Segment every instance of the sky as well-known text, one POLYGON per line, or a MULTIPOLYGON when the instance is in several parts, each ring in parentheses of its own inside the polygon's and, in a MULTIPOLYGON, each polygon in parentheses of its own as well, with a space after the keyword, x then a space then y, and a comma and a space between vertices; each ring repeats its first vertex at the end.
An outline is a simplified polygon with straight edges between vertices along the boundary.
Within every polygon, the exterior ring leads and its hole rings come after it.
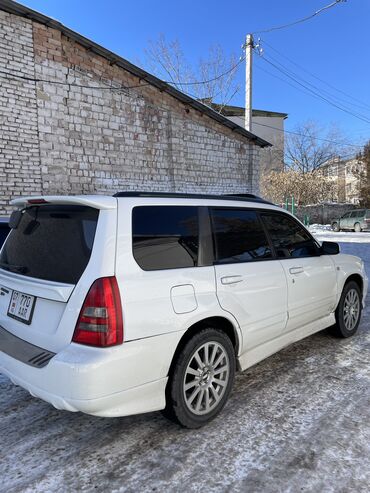
MULTIPOLYGON (((338 126, 350 143, 361 145, 370 138, 370 0, 346 0, 305 22, 283 29, 254 35, 263 49, 263 59, 255 53, 253 63, 253 108, 288 113, 285 129, 294 130, 305 121, 315 121, 322 128, 321 135, 325 138, 326 130, 332 125, 338 126), (347 111, 342 110, 322 100, 320 96, 330 100, 347 111), (294 81, 298 81, 302 84, 311 84, 308 90, 294 81)), ((246 34, 290 23, 307 16, 332 2, 334 0, 237 0, 231 1, 211 0, 174 2, 169 0, 148 1, 88 0, 22 0, 23 4, 58 20, 65 25, 134 63, 145 58, 144 54, 150 40, 156 40, 162 33, 168 41, 178 39, 185 56, 193 63, 207 55, 211 46, 220 45, 226 54, 235 53, 239 58, 246 34)), ((229 104, 243 105, 245 68, 241 63, 236 74, 241 90, 229 104)))

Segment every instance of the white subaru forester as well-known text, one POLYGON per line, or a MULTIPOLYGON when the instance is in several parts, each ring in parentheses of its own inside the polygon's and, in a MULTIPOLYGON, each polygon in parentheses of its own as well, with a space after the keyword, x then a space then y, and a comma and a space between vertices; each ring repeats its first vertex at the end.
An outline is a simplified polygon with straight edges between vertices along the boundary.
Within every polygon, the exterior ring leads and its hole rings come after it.
POLYGON ((184 426, 196 428, 213 419, 224 406, 231 390, 236 369, 244 370, 291 343, 329 327, 336 336, 349 337, 357 331, 368 284, 361 258, 340 254, 338 244, 327 242, 319 245, 302 224, 287 212, 254 196, 222 196, 125 192, 113 196, 48 196, 16 199, 13 203, 17 208, 10 219, 11 231, 0 253, 0 370, 15 383, 59 409, 83 412, 99 416, 118 416, 160 410, 184 426))

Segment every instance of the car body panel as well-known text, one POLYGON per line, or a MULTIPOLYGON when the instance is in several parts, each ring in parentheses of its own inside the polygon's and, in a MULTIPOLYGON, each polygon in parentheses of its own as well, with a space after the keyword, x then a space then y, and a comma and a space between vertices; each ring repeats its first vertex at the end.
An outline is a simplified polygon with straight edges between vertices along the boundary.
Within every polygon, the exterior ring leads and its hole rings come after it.
MULTIPOLYGON (((132 230, 132 209, 138 205, 230 207, 230 199, 130 197, 117 198, 97 196, 43 197, 48 203, 88 205, 99 209, 99 217, 90 260, 79 281, 74 286, 29 278, 0 269, 0 286, 9 291, 0 297, 0 325, 11 334, 40 348, 56 353, 43 368, 35 368, 0 351, 0 370, 15 382, 58 408, 104 416, 120 416, 165 408, 165 389, 176 349, 190 327, 211 317, 227 321, 234 329, 239 367, 244 369, 298 340, 333 324, 335 320, 334 313, 346 280, 352 275, 359 275, 364 280, 363 300, 367 292, 368 282, 361 259, 343 254, 302 259, 290 259, 233 264, 145 271, 139 266, 133 255, 132 230), (118 283, 123 311, 124 343, 108 348, 97 348, 71 342, 77 319, 89 289, 97 278, 114 275, 118 283), (14 289, 37 296, 38 309, 30 326, 7 317, 10 292, 14 289), (243 276, 242 282, 226 284, 221 278, 243 276), (292 274, 290 268, 303 267, 302 273, 292 274)), ((234 199, 231 207, 281 211, 278 207, 264 203, 241 201, 234 199)), ((27 197, 12 202, 18 207, 26 205, 31 198, 27 197)))

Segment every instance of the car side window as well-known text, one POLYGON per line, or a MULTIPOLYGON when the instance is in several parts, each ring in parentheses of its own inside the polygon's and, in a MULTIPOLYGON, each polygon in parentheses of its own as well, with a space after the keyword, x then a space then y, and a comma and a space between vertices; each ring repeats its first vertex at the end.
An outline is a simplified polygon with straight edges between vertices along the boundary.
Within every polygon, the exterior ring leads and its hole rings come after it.
POLYGON ((272 258, 272 252, 263 228, 255 211, 245 209, 227 208, 211 208, 210 212, 215 248, 215 264, 225 263, 246 262, 270 259, 272 258))
POLYGON ((345 214, 340 218, 343 219, 350 217, 350 214, 352 213, 349 212, 345 214))
POLYGON ((136 261, 143 270, 173 269, 197 266, 199 243, 198 208, 193 206, 138 206, 133 209, 132 218, 133 254, 136 261))
POLYGON ((265 225, 271 238, 276 254, 278 258, 295 258, 317 256, 319 255, 319 251, 315 242, 304 228, 296 221, 292 218, 284 214, 276 213, 263 213, 262 217, 265 225))

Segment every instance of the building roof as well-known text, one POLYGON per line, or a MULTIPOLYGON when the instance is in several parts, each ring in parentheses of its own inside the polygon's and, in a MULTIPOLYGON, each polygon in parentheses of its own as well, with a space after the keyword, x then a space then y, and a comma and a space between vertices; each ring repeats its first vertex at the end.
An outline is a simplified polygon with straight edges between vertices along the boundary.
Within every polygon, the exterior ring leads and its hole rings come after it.
POLYGON ((261 147, 266 147, 271 145, 270 143, 243 128, 208 106, 182 92, 165 82, 103 47, 85 37, 66 27, 58 21, 53 19, 27 7, 11 0, 0 0, 0 9, 9 13, 21 16, 49 27, 59 30, 62 34, 78 43, 96 54, 105 58, 111 62, 139 78, 139 82, 144 81, 149 84, 170 95, 190 107, 198 111, 232 130, 258 145, 261 147))
MULTIPOLYGON (((228 117, 233 116, 243 116, 244 118, 245 113, 245 109, 244 107, 228 105, 223 106, 218 104, 213 103, 209 103, 215 110, 219 111, 224 115, 228 117)), ((288 116, 287 113, 278 112, 255 109, 252 109, 252 116, 261 117, 279 117, 285 120, 288 116)))

